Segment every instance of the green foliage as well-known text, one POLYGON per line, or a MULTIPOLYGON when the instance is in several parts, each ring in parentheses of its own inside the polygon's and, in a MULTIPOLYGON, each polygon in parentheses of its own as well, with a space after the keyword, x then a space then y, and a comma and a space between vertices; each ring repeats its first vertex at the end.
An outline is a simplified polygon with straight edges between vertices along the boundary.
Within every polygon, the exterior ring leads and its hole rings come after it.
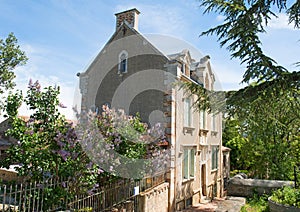
POLYGON ((19 176, 25 176, 30 181, 44 182, 50 180, 54 180, 60 182, 64 180, 68 181, 68 193, 64 186, 44 188, 44 207, 49 207, 53 204, 56 204, 68 195, 69 196, 86 192, 95 185, 97 177, 97 167, 92 164, 90 160, 82 149, 80 144, 77 140, 77 136, 74 128, 58 111, 59 106, 63 107, 58 98, 59 92, 59 87, 54 87, 50 86, 42 90, 38 82, 33 83, 30 81, 26 97, 23 99, 21 93, 11 94, 8 98, 6 102, 7 113, 11 122, 11 127, 7 133, 18 141, 17 144, 13 145, 7 150, 8 156, 5 160, 0 161, 0 167, 8 167, 13 164, 17 164, 22 165, 17 169, 19 176), (32 112, 29 120, 24 120, 18 117, 17 109, 24 101, 32 112))
POLYGON ((116 151, 120 154, 129 158, 136 159, 140 159, 144 157, 146 152, 146 147, 145 143, 140 140, 140 134, 147 131, 147 125, 141 123, 138 115, 134 117, 130 117, 126 115, 123 111, 116 111, 106 108, 104 112, 99 117, 98 123, 101 135, 105 136, 105 142, 113 145, 116 151), (115 123, 113 124, 105 124, 107 123, 115 123))
POLYGON ((300 146, 298 129, 300 125, 300 104, 299 91, 282 91, 279 96, 276 92, 261 95, 250 103, 246 104, 239 108, 235 116, 237 119, 227 119, 225 127, 223 140, 224 144, 232 149, 231 153, 232 165, 233 169, 245 169, 249 170, 252 177, 274 179, 293 180, 293 166, 299 166, 299 150, 300 146))
POLYGON ((248 199, 246 205, 241 208, 241 212, 267 212, 269 211, 268 200, 268 196, 266 195, 258 196, 260 195, 254 194, 254 196, 248 199))
POLYGON ((230 156, 230 166, 232 170, 236 169, 238 170, 243 169, 247 169, 249 164, 249 161, 242 160, 242 154, 243 154, 242 150, 243 146, 247 143, 247 139, 242 136, 243 135, 243 131, 240 124, 239 124, 238 120, 228 118, 225 123, 225 127, 222 135, 223 143, 223 145, 230 148, 231 149, 230 156))
POLYGON ((233 170, 231 171, 230 172, 230 176, 232 177, 240 173, 243 173, 247 175, 248 176, 249 175, 249 171, 247 170, 233 170))
POLYGON ((0 40, 0 94, 2 94, 5 90, 13 88, 16 84, 12 81, 15 77, 15 73, 14 75, 13 69, 19 65, 23 65, 26 63, 27 59, 24 52, 22 51, 17 43, 17 39, 12 32, 11 32, 5 40, 1 39, 0 40))
POLYGON ((259 82, 267 81, 275 78, 283 74, 288 74, 286 69, 276 64, 276 62, 271 58, 264 54, 261 48, 261 42, 258 35, 260 33, 264 33, 266 29, 264 29, 268 22, 272 17, 276 17, 274 9, 277 7, 281 12, 285 11, 289 16, 289 20, 294 23, 295 28, 300 28, 299 15, 300 6, 299 1, 295 1, 290 8, 287 9, 286 1, 282 0, 262 1, 263 0, 246 1, 242 0, 238 1, 234 1, 206 0, 202 0, 201 6, 205 7, 205 13, 214 12, 221 14, 225 17, 224 23, 207 31, 202 33, 202 35, 209 35, 213 34, 217 35, 221 46, 227 46, 227 49, 231 52, 232 57, 241 59, 241 63, 246 63, 247 67, 243 77, 243 82, 247 83, 251 80, 255 80, 259 82))
POLYGON ((93 210, 93 208, 89 207, 86 208, 75 210, 75 212, 92 212, 93 210))
POLYGON ((145 175, 154 174, 165 170, 168 160, 167 161, 168 152, 159 146, 159 143, 164 140, 164 130, 158 125, 148 129, 147 125, 141 122, 139 116, 129 116, 125 114, 123 110, 119 110, 111 109, 106 106, 103 106, 103 112, 99 115, 89 113, 86 118, 84 112, 82 117, 80 117, 80 121, 78 125, 79 139, 85 151, 95 163, 97 163, 102 170, 101 176, 105 181, 117 179, 120 177, 125 178, 140 179, 144 177, 145 175))
MULTIPOLYGON (((0 39, 0 95, 4 93, 8 90, 10 90, 15 87, 15 82, 13 81, 16 76, 15 75, 13 71, 16 67, 20 65, 24 65, 26 63, 27 59, 25 52, 22 51, 17 43, 17 39, 14 35, 13 33, 10 33, 4 41, 4 39, 0 39)), ((4 108, 2 100, 0 100, 0 111, 4 110, 4 108)))
POLYGON ((283 205, 287 205, 296 207, 300 208, 300 189, 297 189, 289 187, 284 187, 282 188, 277 190, 273 192, 272 197, 271 195, 271 200, 278 203, 283 205))
MULTIPOLYGON (((288 6, 286 0, 278 0, 264 1, 260 0, 248 1, 244 0, 234 1, 227 0, 223 1, 217 0, 201 0, 201 6, 205 9, 204 13, 208 13, 215 12, 225 17, 224 23, 208 30, 200 35, 216 35, 221 46, 226 46, 231 53, 232 57, 240 59, 242 64, 246 64, 246 68, 242 82, 248 83, 255 82, 238 91, 225 92, 226 104, 224 104, 226 108, 226 113, 233 115, 239 112, 238 109, 252 102, 262 95, 277 92, 280 96, 280 92, 286 90, 292 92, 299 89, 299 85, 300 75, 299 71, 289 71, 279 65, 271 58, 263 53, 261 46, 262 44, 259 38, 259 33, 265 33, 265 28, 271 18, 276 18, 276 9, 282 12, 286 12, 289 17, 290 23, 294 23, 295 29, 300 29, 300 5, 299 1, 291 1, 288 6)), ((212 92, 211 94, 200 86, 194 84, 188 83, 184 86, 195 94, 199 94, 199 101, 197 101, 197 106, 202 109, 216 107, 220 102, 211 101, 210 97, 216 95, 212 92)), ((218 106, 219 109, 224 109, 224 106, 218 106)))
POLYGON ((249 83, 246 87, 237 91, 219 92, 209 91, 194 83, 185 83, 182 87, 199 96, 195 104, 196 108, 200 110, 206 109, 210 112, 221 111, 229 116, 224 134, 224 143, 232 149, 232 167, 238 169, 248 169, 254 177, 274 179, 292 179, 293 165, 299 166, 299 150, 300 102, 300 75, 299 71, 289 71, 279 65, 271 58, 264 54, 259 36, 260 33, 265 33, 265 28, 271 18, 275 17, 276 9, 282 12, 286 12, 289 17, 290 22, 294 23, 295 29, 299 29, 300 6, 299 1, 286 2, 285 0, 271 1, 256 0, 252 1, 241 0, 237 1, 201 0, 201 6, 205 8, 205 13, 215 12, 224 16, 225 20, 222 24, 206 31, 201 35, 216 35, 221 46, 226 46, 233 58, 238 58, 246 67, 242 82, 249 83), (235 121, 229 120, 233 117, 235 121))

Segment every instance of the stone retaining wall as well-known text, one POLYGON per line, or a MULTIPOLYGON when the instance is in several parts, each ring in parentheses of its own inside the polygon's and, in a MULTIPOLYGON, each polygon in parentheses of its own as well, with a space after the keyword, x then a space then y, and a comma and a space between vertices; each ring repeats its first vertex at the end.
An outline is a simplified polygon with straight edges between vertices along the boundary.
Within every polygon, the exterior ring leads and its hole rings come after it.
POLYGON ((164 183, 150 190, 140 193, 139 202, 139 210, 137 211, 150 212, 158 212, 156 211, 164 212, 168 212, 168 199, 169 187, 169 183, 164 183))
POLYGON ((280 188, 284 186, 289 186, 293 187, 293 185, 294 185, 292 181, 286 181, 268 180, 250 179, 246 179, 232 178, 228 181, 227 194, 228 196, 232 196, 249 197, 253 196, 254 192, 260 194, 271 194, 272 190, 274 190, 280 188))

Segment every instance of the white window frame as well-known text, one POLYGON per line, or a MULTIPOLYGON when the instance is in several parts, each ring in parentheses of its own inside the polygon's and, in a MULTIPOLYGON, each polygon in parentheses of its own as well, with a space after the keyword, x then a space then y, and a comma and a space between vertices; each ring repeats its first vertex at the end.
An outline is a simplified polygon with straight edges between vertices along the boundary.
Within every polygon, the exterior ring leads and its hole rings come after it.
POLYGON ((195 158, 196 148, 194 147, 184 147, 182 157, 182 178, 183 180, 187 180, 194 179, 195 175, 195 158))
POLYGON ((200 129, 206 129, 206 111, 205 110, 201 110, 200 113, 200 129))
POLYGON ((192 115, 192 98, 190 97, 186 97, 188 98, 184 98, 184 127, 192 127, 193 120, 192 115))
POLYGON ((122 50, 119 55, 118 71, 119 74, 127 73, 128 59, 128 52, 124 50, 122 50), (123 67, 124 66, 126 67, 123 67))
POLYGON ((212 129, 213 132, 217 132, 217 126, 216 128, 217 120, 217 115, 216 114, 212 114, 211 131, 212 129))
POLYGON ((219 166, 219 150, 220 152, 219 148, 220 150, 219 146, 215 145, 217 146, 212 146, 211 149, 211 170, 218 170, 219 166))

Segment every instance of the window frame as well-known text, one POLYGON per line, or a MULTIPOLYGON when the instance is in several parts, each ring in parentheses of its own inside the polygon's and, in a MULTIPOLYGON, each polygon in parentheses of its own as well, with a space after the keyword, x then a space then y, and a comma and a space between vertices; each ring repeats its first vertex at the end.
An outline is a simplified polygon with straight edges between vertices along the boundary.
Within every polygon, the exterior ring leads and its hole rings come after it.
POLYGON ((192 99, 191 97, 188 97, 184 98, 184 110, 183 117, 184 115, 183 119, 184 127, 192 127, 193 123, 192 110, 192 103, 193 105, 192 99))
POLYGON ((211 169, 212 171, 220 169, 219 168, 219 152, 220 150, 219 145, 214 145, 216 146, 212 146, 211 149, 211 169))
POLYGON ((118 70, 118 74, 122 74, 127 73, 128 69, 128 52, 124 50, 120 52, 119 57, 118 70))
POLYGON ((207 120, 206 115, 206 111, 205 110, 201 110, 200 113, 200 129, 206 129, 206 118, 207 120))
POLYGON ((184 147, 183 151, 182 166, 182 177, 183 181, 194 179, 195 175, 195 165, 196 147, 192 146, 190 147, 184 147))
POLYGON ((211 130, 211 131, 216 132, 217 132, 217 115, 216 114, 212 114, 211 130))

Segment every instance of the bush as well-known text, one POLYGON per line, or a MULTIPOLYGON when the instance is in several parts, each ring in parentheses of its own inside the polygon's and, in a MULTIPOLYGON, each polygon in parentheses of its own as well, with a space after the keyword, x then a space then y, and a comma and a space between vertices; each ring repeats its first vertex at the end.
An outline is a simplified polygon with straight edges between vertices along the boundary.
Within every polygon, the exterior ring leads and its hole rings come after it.
POLYGON ((232 177, 238 174, 243 173, 247 175, 249 174, 249 171, 247 170, 232 170, 234 171, 230 171, 230 176, 232 177))
POLYGON ((264 195, 260 196, 258 194, 254 194, 254 196, 248 199, 247 200, 247 204, 241 208, 241 212, 268 212, 269 210, 268 203, 267 198, 268 200, 268 196, 264 195))
POLYGON ((300 208, 300 189, 293 188, 289 187, 284 187, 282 188, 277 190, 273 192, 272 197, 271 195, 271 200, 280 204, 285 205, 292 206, 300 208))

